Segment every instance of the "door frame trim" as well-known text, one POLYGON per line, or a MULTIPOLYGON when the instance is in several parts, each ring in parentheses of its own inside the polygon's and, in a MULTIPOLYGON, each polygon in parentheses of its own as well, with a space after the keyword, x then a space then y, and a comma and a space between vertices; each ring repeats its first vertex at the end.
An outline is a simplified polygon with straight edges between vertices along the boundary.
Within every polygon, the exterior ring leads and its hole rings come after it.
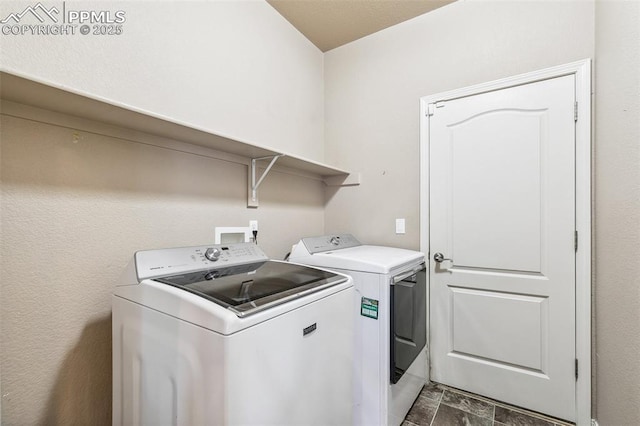
POLYGON ((568 75, 574 75, 578 118, 575 124, 575 139, 576 229, 579 235, 579 243, 576 255, 576 357, 579 361, 576 385, 576 425, 591 425, 591 329, 592 307, 591 258, 592 244, 592 184, 591 109, 591 58, 579 61, 454 90, 426 96, 420 98, 420 249, 430 257, 429 239, 429 105, 437 102, 450 100, 568 75))

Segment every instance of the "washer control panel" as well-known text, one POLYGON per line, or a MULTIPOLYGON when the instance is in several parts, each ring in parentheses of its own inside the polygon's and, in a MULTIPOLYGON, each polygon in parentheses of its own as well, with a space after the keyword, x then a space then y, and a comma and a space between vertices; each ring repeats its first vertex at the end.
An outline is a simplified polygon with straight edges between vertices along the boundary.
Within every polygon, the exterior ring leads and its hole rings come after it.
POLYGON ((350 234, 336 234, 334 235, 330 235, 318 237, 312 237, 304 238, 301 240, 310 254, 318 253, 358 246, 362 245, 355 237, 350 234))
POLYGON ((135 254, 135 263, 138 280, 155 277, 165 276, 210 268, 220 268, 243 264, 260 262, 269 260, 265 253, 254 243, 239 243, 235 244, 220 244, 205 246, 187 247, 144 251, 140 251, 135 254))

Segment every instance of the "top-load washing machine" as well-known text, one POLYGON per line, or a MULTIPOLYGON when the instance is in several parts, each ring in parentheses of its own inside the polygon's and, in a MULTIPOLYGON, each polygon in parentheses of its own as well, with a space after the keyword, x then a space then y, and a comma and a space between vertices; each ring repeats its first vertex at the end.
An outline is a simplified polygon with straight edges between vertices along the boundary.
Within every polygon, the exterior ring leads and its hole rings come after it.
POLYGON ((292 248, 288 261, 321 267, 349 275, 353 278, 357 296, 355 335, 356 339, 354 373, 354 424, 359 425, 400 425, 428 379, 426 342, 427 338, 426 312, 427 306, 426 271, 424 254, 416 251, 381 246, 363 245, 350 234, 304 238, 292 248))
POLYGON ((143 251, 136 253, 113 297, 113 425, 348 425, 352 423, 353 390, 353 314, 354 288, 350 277, 306 266, 271 260, 253 243, 244 243, 143 251))

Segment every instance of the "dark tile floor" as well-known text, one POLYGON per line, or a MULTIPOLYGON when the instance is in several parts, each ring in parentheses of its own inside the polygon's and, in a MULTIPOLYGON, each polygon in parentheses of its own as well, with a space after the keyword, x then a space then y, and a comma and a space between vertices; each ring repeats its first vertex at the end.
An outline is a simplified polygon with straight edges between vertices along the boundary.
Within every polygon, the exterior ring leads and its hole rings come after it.
POLYGON ((535 426, 567 426, 572 424, 497 402, 493 400, 435 383, 429 383, 422 390, 405 419, 402 426, 535 426))

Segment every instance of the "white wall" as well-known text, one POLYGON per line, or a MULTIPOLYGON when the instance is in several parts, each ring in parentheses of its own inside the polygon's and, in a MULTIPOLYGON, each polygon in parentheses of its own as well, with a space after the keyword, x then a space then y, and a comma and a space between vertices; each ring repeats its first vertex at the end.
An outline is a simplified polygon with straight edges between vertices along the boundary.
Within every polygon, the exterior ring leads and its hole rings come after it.
POLYGON ((567 2, 544 1, 532 2, 515 1, 509 2, 463 1, 454 3, 331 51, 325 53, 326 155, 328 162, 347 169, 362 172, 362 185, 330 194, 326 212, 326 231, 350 231, 364 241, 418 249, 419 243, 419 97, 577 60, 592 57, 594 48, 594 3, 589 1, 567 2), (407 218, 407 235, 395 236, 394 220, 399 217, 407 218))
POLYGON ((601 425, 640 425, 640 2, 634 1, 621 2, 603 1, 596 4, 595 117, 595 239, 596 305, 597 417, 601 425))
MULTIPOLYGON (((106 425, 111 423, 111 292, 135 250, 212 243, 215 226, 246 226, 251 218, 260 220, 259 244, 272 258, 281 258, 300 236, 324 233, 324 183, 311 178, 273 170, 260 187, 260 209, 246 209, 247 166, 227 155, 225 161, 209 150, 52 113, 4 106, 0 124, 0 190, 1 204, 0 364, 3 425, 60 424, 106 425)), ((264 1, 204 2, 82 2, 82 9, 124 8, 127 18, 123 36, 0 36, 0 64, 4 69, 89 93, 235 137, 318 160, 323 158, 323 58, 320 52, 264 1)), ((1 2, 0 16, 18 12, 33 2, 1 2)), ((79 3, 67 1, 66 8, 79 7, 79 3)))
MULTIPOLYGON (((323 54, 263 0, 218 1, 139 1, 135 2, 111 1, 98 2, 66 1, 66 9, 125 11, 126 21, 123 25, 124 34, 117 36, 82 35, 62 36, 1 35, 0 62, 2 68, 89 93, 195 125, 234 138, 292 153, 318 161, 323 161, 323 54)), ((12 12, 20 12, 33 1, 1 1, 0 16, 5 17, 12 12)), ((46 2, 47 6, 56 5, 61 9, 61 2, 46 2)), ((37 23, 34 19, 23 18, 28 22, 37 23)))

